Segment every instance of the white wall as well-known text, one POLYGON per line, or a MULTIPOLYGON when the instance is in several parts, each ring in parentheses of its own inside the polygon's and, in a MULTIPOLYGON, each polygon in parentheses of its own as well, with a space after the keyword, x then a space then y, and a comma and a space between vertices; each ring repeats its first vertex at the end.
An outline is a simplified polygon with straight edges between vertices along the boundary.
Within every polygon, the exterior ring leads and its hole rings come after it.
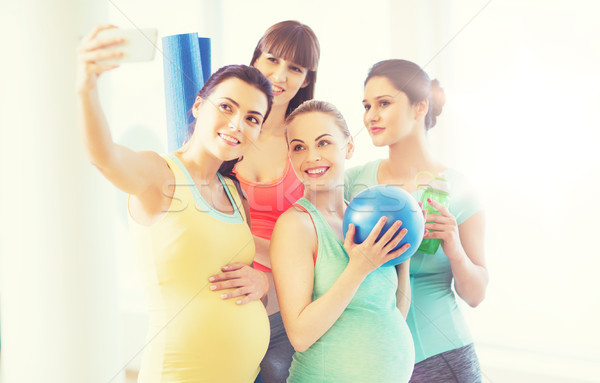
POLYGON ((3 53, 0 63, 0 127, 2 135, 0 139, 0 201, 1 211, 0 250, 2 337, 2 379, 4 383, 23 382, 120 382, 124 376, 120 372, 120 320, 115 302, 117 295, 115 272, 114 242, 110 228, 113 217, 106 213, 108 185, 85 159, 78 135, 74 111, 75 99, 75 49, 81 36, 80 23, 106 13, 105 3, 91 3, 84 9, 75 1, 64 0, 52 2, 29 0, 18 2, 2 2, 0 10, 0 31, 3 53))
POLYGON ((340 109, 357 141, 357 147, 354 158, 348 164, 362 163, 376 153, 386 153, 373 147, 362 123, 362 84, 369 68, 376 61, 390 57, 392 45, 390 30, 392 20, 388 17, 391 6, 388 0, 372 0, 368 2, 353 2, 309 0, 295 3, 269 0, 251 1, 225 0, 223 4, 222 44, 224 48, 223 63, 249 63, 256 44, 268 27, 277 22, 290 19, 297 20, 310 26, 318 37, 321 49, 321 57, 318 70, 315 97, 333 103, 340 109))
MULTIPOLYGON (((597 381, 597 367, 600 362, 598 323, 600 319, 600 292, 597 271, 600 265, 596 243, 598 207, 594 200, 600 190, 596 177, 600 172, 600 156, 596 147, 600 137, 597 106, 600 102, 600 47, 595 43, 600 36, 600 28, 595 21, 600 9, 596 3, 589 1, 481 1, 426 2, 432 9, 421 13, 432 15, 440 20, 427 48, 421 47, 415 55, 422 65, 436 55, 430 66, 434 77, 439 77, 446 91, 447 104, 433 133, 445 161, 467 173, 476 183, 485 199, 488 223, 487 256, 491 279, 486 300, 478 309, 465 309, 484 364, 489 370, 512 369, 531 379, 532 373, 553 376, 562 381, 597 381), (441 20, 435 11, 439 5, 447 8, 441 20)), ((416 30, 424 18, 419 18, 411 23, 416 30)), ((397 41, 405 41, 407 37, 396 34, 397 41)))
MULTIPOLYGON (((570 380, 595 378, 589 368, 600 361, 597 349, 600 333, 595 327, 600 318, 599 282, 595 275, 600 264, 594 239, 598 206, 594 199, 600 189, 594 178, 599 172, 600 162, 597 148, 599 122, 594 112, 599 102, 599 28, 594 25, 599 6, 590 1, 457 1, 374 1, 366 2, 318 1, 288 2, 266 0, 172 1, 115 0, 108 2, 108 20, 123 27, 158 26, 160 36, 197 31, 213 39, 213 70, 228 63, 248 63, 258 38, 272 24, 283 19, 297 19, 313 27, 323 48, 315 96, 335 103, 344 114, 357 140, 357 151, 349 166, 386 154, 384 149, 375 150, 362 126, 362 84, 370 64, 389 57, 407 58, 425 66, 432 77, 438 77, 446 90, 447 104, 430 138, 441 159, 468 174, 479 187, 487 203, 488 227, 487 255, 491 278, 487 299, 476 309, 465 308, 489 380, 495 382, 493 371, 510 368, 523 375, 545 373, 570 380)), ((124 66, 102 80, 103 98, 115 139, 132 147, 164 151, 166 143, 160 40, 154 62, 124 66)), ((115 246, 118 257, 119 301, 126 329, 123 361, 135 369, 139 359, 130 360, 144 345, 145 306, 138 276, 131 258, 124 208, 125 197, 110 187, 105 187, 114 216, 115 246)), ((15 227, 4 221, 3 230, 9 234, 15 227)), ((35 108, 26 118, 41 119, 35 108)))

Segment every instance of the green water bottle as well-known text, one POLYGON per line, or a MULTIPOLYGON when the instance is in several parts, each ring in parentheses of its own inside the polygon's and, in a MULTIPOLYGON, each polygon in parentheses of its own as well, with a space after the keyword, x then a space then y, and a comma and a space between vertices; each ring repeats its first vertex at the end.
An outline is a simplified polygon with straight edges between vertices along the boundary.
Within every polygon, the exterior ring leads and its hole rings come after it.
MULTIPOLYGON (((426 202, 428 198, 436 201, 444 206, 449 207, 450 200, 448 183, 446 179, 440 176, 437 176, 432 179, 429 184, 422 184, 418 187, 424 190, 421 199, 423 203, 423 208, 427 214, 438 214, 440 213, 426 202)), ((440 246, 440 239, 424 239, 417 251, 429 254, 435 254, 440 246)))

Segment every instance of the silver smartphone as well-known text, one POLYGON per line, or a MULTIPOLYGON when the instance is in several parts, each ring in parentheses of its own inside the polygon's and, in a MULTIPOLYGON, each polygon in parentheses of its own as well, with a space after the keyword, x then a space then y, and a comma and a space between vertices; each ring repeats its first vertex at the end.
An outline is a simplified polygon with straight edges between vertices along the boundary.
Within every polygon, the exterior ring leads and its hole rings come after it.
POLYGON ((97 61, 100 63, 110 65, 118 65, 123 63, 149 61, 153 60, 156 51, 157 29, 153 28, 131 29, 126 29, 114 28, 101 31, 98 33, 98 37, 120 37, 125 39, 124 43, 110 48, 109 49, 121 51, 125 54, 121 57, 116 59, 112 59, 97 61))

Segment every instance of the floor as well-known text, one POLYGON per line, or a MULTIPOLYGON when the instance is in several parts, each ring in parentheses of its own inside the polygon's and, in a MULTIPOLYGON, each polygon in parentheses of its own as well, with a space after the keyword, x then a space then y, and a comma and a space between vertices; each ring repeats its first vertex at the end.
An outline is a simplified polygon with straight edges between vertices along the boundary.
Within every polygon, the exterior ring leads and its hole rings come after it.
MULTIPOLYGON (((502 369, 493 368, 483 366, 483 378, 482 383, 589 383, 589 381, 580 381, 572 380, 566 381, 562 378, 556 378, 548 376, 534 375, 502 369)), ((126 383, 137 383, 136 379, 137 373, 128 370, 126 383)))
POLYGON ((517 372, 506 369, 502 369, 487 367, 482 367, 483 377, 482 383, 591 383, 591 381, 574 380, 570 379, 566 380, 563 378, 558 378, 549 376, 528 374, 521 372, 517 372))
MULTIPOLYGON (((483 383, 590 383, 590 381, 572 380, 570 378, 568 382, 561 378, 556 378, 549 376, 536 375, 526 374, 505 369, 501 369, 483 366, 482 368, 483 374, 483 383)), ((126 371, 126 383, 137 383, 137 372, 133 371, 126 371)), ((0 383, 2 383, 1 373, 0 375, 0 383)), ((0 362, 1 360, 1 353, 0 355, 0 362)))

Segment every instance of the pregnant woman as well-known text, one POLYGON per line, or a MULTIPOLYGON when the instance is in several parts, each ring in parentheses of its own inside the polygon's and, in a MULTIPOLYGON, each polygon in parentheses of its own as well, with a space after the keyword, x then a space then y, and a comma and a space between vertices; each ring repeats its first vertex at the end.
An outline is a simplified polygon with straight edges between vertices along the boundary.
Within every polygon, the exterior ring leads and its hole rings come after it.
POLYGON ((119 47, 123 40, 117 37, 105 38, 98 36, 99 32, 115 27, 106 25, 98 27, 82 41, 79 51, 78 105, 83 143, 92 164, 115 186, 129 194, 128 208, 132 238, 149 308, 149 332, 139 377, 140 383, 199 383, 249 383, 254 381, 269 341, 269 324, 264 306, 257 299, 245 304, 237 304, 234 300, 222 299, 210 289, 209 279, 225 265, 234 263, 251 264, 255 252, 253 240, 234 180, 226 172, 259 136, 263 122, 268 117, 272 102, 271 83, 255 68, 237 65, 223 67, 211 76, 199 92, 192 109, 196 119, 194 132, 190 140, 175 152, 166 155, 148 151, 136 152, 114 142, 98 98, 97 77, 117 66, 104 64, 102 60, 122 57, 119 47))

